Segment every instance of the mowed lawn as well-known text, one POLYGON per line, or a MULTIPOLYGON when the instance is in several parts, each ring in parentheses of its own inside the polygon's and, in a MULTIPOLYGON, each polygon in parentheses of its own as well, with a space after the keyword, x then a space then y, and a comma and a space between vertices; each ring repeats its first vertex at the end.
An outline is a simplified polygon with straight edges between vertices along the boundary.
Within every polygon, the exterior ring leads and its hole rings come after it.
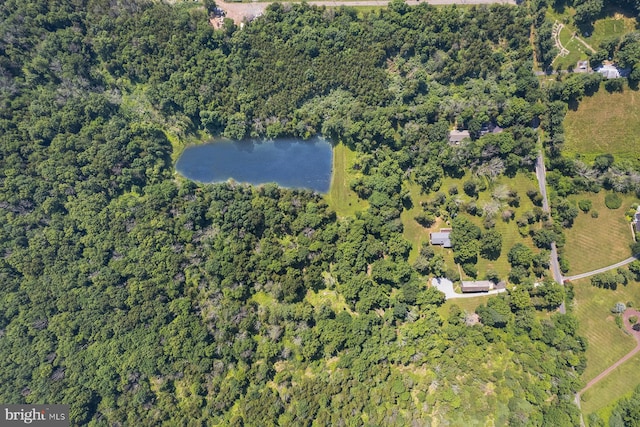
MULTIPOLYGON (((588 340, 587 359, 587 367, 582 376, 585 384, 602 372, 635 347, 635 340, 616 325, 611 309, 617 302, 630 303, 634 306, 640 305, 640 283, 634 281, 626 286, 618 286, 617 290, 602 289, 591 286, 589 278, 574 282, 575 299, 573 311, 579 320, 579 333, 588 340)), ((588 390, 583 397, 582 409, 584 414, 588 414, 606 406, 623 395, 633 390, 640 382, 640 371, 637 367, 640 363, 640 355, 624 364, 617 370, 588 390), (631 369, 634 365, 636 369, 631 369)))
POLYGON ((335 210, 338 216, 346 216, 355 215, 356 212, 364 210, 368 207, 367 202, 360 199, 356 193, 350 189, 350 182, 354 177, 355 174, 352 169, 355 159, 356 153, 341 143, 333 147, 333 166, 331 186, 329 192, 326 196, 327 203, 335 210))
POLYGON ((596 194, 583 194, 569 198, 575 202, 582 199, 588 199, 592 201, 592 211, 598 211, 598 218, 592 218, 591 212, 585 214, 580 210, 572 228, 564 230, 566 241, 564 252, 565 256, 569 263, 569 275, 574 275, 591 271, 598 268, 617 263, 631 256, 630 245, 634 242, 629 220, 625 216, 626 211, 630 208, 632 203, 639 203, 635 197, 622 195, 623 203, 619 209, 612 210, 607 208, 604 203, 605 196, 607 192, 603 190, 596 194))
POLYGON ((574 30, 566 26, 560 31, 559 38, 561 43, 569 52, 569 54, 565 56, 557 56, 552 65, 555 68, 559 68, 564 70, 577 67, 577 62, 581 60, 587 60, 588 58, 587 52, 591 51, 576 39, 572 37, 574 30))
POLYGON ((575 112, 571 110, 567 113, 564 123, 566 140, 564 150, 570 157, 577 154, 582 155, 585 160, 590 161, 600 154, 609 153, 615 156, 639 160, 640 152, 637 148, 640 140, 640 92, 629 89, 626 84, 623 93, 608 93, 602 84, 599 91, 591 97, 584 97, 575 112))

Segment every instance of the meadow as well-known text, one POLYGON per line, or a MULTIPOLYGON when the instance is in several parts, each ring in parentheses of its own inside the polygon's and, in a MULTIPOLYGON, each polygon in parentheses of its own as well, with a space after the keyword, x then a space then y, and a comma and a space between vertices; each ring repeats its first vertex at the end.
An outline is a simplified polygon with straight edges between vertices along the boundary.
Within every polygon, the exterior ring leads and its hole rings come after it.
POLYGON ((564 122, 566 140, 565 145, 565 152, 571 157, 579 154, 585 161, 592 161, 598 154, 609 153, 617 157, 629 159, 636 161, 640 160, 640 156, 637 149, 637 137, 640 133, 640 92, 630 89, 626 84, 622 93, 608 93, 603 86, 592 97, 584 97, 575 111, 569 110, 564 122))
POLYGON ((356 153, 341 143, 334 146, 333 151, 333 165, 332 180, 329 192, 326 196, 327 203, 334 209, 339 216, 351 216, 360 211, 365 210, 368 206, 367 202, 360 199, 355 192, 351 190, 350 183, 356 175, 352 168, 355 160, 356 153))
MULTIPOLYGON (((625 286, 620 286, 615 290, 592 287, 588 278, 574 282, 575 299, 573 310, 579 321, 579 333, 588 340, 587 357, 587 367, 582 376, 585 384, 603 371, 635 347, 635 340, 616 325, 614 316, 611 312, 611 308, 618 302, 629 303, 633 306, 640 304, 640 283, 632 282, 625 286)), ((621 366, 587 391, 583 396, 581 405, 584 415, 603 409, 624 395, 631 392, 640 382, 640 370, 637 369, 640 363, 640 354, 621 366)))
POLYGON ((596 194, 582 194, 570 197, 570 200, 576 203, 580 200, 586 199, 592 201, 592 210, 588 213, 580 212, 574 222, 573 228, 565 229, 566 244, 564 248, 564 254, 569 263, 569 276, 586 272, 622 261, 631 255, 630 246, 633 242, 633 235, 631 230, 630 223, 625 214, 632 204, 639 202, 633 195, 621 195, 623 202, 619 209, 612 210, 607 208, 604 203, 606 191, 601 191, 596 194), (594 211, 598 212, 598 217, 594 219, 590 213, 594 211))

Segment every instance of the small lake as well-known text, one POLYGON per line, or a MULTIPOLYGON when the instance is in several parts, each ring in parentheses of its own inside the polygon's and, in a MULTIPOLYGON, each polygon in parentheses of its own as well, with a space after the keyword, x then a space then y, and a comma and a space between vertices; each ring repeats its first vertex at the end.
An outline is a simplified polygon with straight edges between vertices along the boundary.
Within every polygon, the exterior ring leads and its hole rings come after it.
POLYGON ((280 139, 272 141, 232 141, 222 140, 186 148, 176 163, 176 170, 186 178, 205 183, 226 182, 229 178, 239 182, 257 185, 274 182, 283 187, 292 188, 305 188, 325 193, 329 191, 332 169, 332 147, 327 141, 317 138, 306 141, 293 139, 280 139))

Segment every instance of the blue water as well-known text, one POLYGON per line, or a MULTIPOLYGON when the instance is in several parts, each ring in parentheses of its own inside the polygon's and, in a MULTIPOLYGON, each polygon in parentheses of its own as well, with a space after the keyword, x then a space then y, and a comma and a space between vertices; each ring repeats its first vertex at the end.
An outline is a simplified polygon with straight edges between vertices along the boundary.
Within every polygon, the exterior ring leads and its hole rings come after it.
POLYGON ((273 182, 283 187, 292 188, 305 188, 325 193, 329 190, 332 168, 332 146, 327 142, 320 139, 305 141, 293 139, 280 139, 273 141, 218 141, 186 148, 176 163, 176 170, 184 176, 195 181, 206 183, 224 182, 230 179, 240 182, 256 185, 273 182))

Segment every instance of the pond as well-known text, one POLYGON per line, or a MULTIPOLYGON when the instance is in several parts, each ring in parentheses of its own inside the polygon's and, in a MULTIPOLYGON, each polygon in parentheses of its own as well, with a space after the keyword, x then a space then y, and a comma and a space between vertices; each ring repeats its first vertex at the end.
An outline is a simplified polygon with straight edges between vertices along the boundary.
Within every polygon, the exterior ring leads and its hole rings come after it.
POLYGON ((176 163, 176 170, 186 178, 205 183, 223 182, 232 179, 239 182, 257 185, 274 182, 283 187, 292 188, 304 188, 323 193, 328 192, 332 174, 332 147, 328 142, 319 138, 306 141, 294 139, 280 139, 273 141, 234 141, 220 140, 205 144, 186 148, 176 163))

